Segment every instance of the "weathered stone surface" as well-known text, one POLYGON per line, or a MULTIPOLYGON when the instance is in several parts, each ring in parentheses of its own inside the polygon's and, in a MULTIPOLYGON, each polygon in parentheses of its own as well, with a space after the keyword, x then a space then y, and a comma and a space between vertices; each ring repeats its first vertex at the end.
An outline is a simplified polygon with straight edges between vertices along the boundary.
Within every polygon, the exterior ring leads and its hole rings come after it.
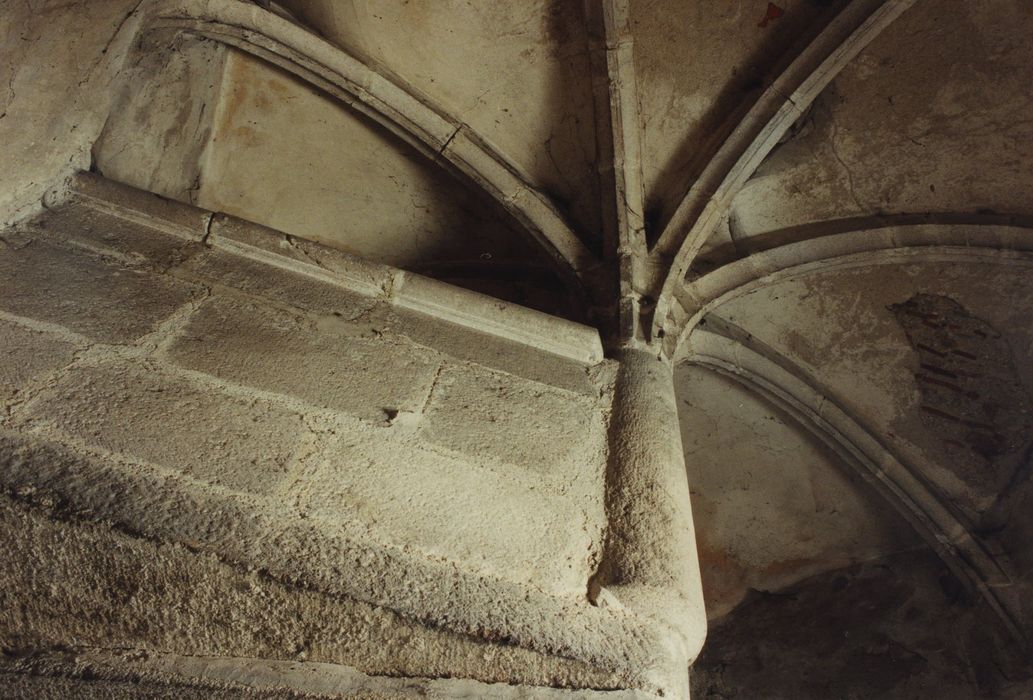
POLYGON ((209 243, 216 248, 271 264, 276 267, 290 268, 303 275, 315 276, 335 283, 347 291, 373 297, 384 292, 397 270, 380 263, 358 257, 345 251, 329 247, 245 220, 218 213, 211 219, 209 243))
POLYGON ((16 393, 35 376, 60 367, 68 363, 73 357, 76 349, 75 345, 57 338, 50 334, 29 329, 16 324, 0 320, 0 355, 4 360, 0 365, 0 400, 7 399, 16 393))
MULTIPOLYGON (((182 268, 202 278, 251 294, 261 296, 279 304, 350 319, 358 317, 372 308, 376 302, 368 297, 343 289, 329 274, 316 276, 299 274, 300 266, 292 266, 288 258, 271 258, 278 266, 254 259, 250 250, 235 246, 231 249, 216 245, 211 250, 188 261, 182 268)), ((283 246, 290 246, 284 237, 283 246)))
POLYGON ((441 373, 431 398, 421 435, 432 443, 458 452, 475 461, 511 465, 549 476, 575 475, 597 454, 604 439, 604 427, 601 414, 591 400, 538 383, 469 366, 448 365, 441 373))
POLYGON ((368 675, 349 666, 308 661, 286 661, 263 659, 190 656, 167 654, 120 654, 95 650, 73 652, 63 650, 0 662, 0 683, 5 683, 6 697, 63 700, 68 697, 111 700, 146 697, 161 700, 204 700, 215 697, 220 700, 307 699, 346 698, 350 700, 407 700, 463 698, 488 700, 646 700, 653 695, 633 691, 577 690, 560 687, 527 687, 457 678, 399 677, 368 675))
POLYGON ((39 201, 48 188, 73 169, 88 169, 91 159, 91 146, 104 124, 111 97, 110 87, 116 67, 124 56, 132 31, 118 35, 132 9, 140 4, 135 0, 96 0, 71 6, 64 4, 2 3, 3 22, 0 26, 0 83, 6 87, 0 94, 0 143, 4 144, 4 167, 0 175, 0 221, 5 225, 39 206, 39 201))
POLYGON ((393 413, 421 411, 441 360, 434 352, 392 338, 381 338, 364 327, 333 316, 321 317, 283 311, 246 301, 220 297, 206 302, 170 350, 170 357, 182 367, 202 371, 234 383, 291 396, 317 406, 380 422, 393 413), (254 352, 257 343, 263 351, 254 352))
MULTIPOLYGON (((420 425, 441 363, 454 361, 396 332, 383 306, 353 320, 214 285, 178 309, 146 343, 85 343, 78 363, 17 404, 5 427, 21 432, 2 474, 12 491, 157 541, 180 543, 278 578, 388 607, 407 615, 432 618, 454 632, 516 639, 519 645, 618 669, 622 677, 632 676, 662 641, 639 621, 590 607, 582 598, 605 529, 599 499, 601 471, 579 468, 599 458, 597 450, 545 475, 495 459, 430 444, 420 435, 420 425), (346 397, 356 378, 342 379, 341 392, 328 391, 342 358, 354 362, 356 346, 380 382, 364 385, 362 397, 346 397), (168 367, 168 361, 192 357, 190 341, 224 343, 206 357, 213 367, 168 367), (341 437, 353 442, 362 435, 366 452, 350 462, 341 437), (405 373, 383 369, 384 358, 419 369, 412 383, 405 373), (216 375, 229 372, 226 355, 240 372, 235 381, 216 375), (313 366, 327 369, 315 380, 305 378, 313 366), (40 451, 38 464, 33 440, 55 448, 40 451), (253 352, 256 343, 284 353, 253 352)), ((245 280, 260 279, 260 270, 281 270, 293 278, 312 277, 341 292, 339 276, 350 271, 301 259, 312 251, 285 239, 287 256, 263 247, 274 241, 265 235, 225 261, 254 262, 245 280)), ((607 372, 605 368, 563 365, 587 382, 587 390, 575 394, 475 365, 452 365, 456 369, 536 388, 558 409, 568 396, 601 425, 607 372)), ((120 245, 132 244, 132 229, 113 248, 119 259, 102 258, 117 271, 163 277, 120 245)), ((163 275, 171 280, 208 281, 194 264, 204 251, 163 275)), ((30 235, 13 242, 35 244, 30 235)))
POLYGON ((66 647, 70 641, 75 647, 120 649, 139 662, 161 653, 216 657, 259 658, 346 664, 368 674, 435 677, 459 672, 489 682, 512 678, 538 684, 607 684, 607 676, 583 665, 556 660, 528 650, 491 644, 419 625, 390 612, 355 600, 276 582, 260 569, 228 565, 211 553, 192 552, 183 547, 136 538, 98 524, 55 521, 46 511, 28 508, 3 496, 0 501, 0 547, 24 565, 0 568, 0 643, 10 651, 66 647))
POLYGON ((168 36, 154 35, 143 38, 136 57, 122 71, 120 83, 112 96, 113 102, 107 121, 93 148, 93 168, 112 180, 135 184, 148 191, 185 202, 196 203, 205 151, 211 136, 211 116, 218 104, 224 60, 228 49, 223 45, 187 35, 170 41, 168 36))
MULTIPOLYGON (((0 502, 17 501, 39 521, 1 516, 0 615, 31 618, 23 648, 1 643, 0 671, 74 678, 85 688, 19 677, 0 694, 162 694, 195 671, 286 682, 303 656, 396 677, 326 695, 558 696, 564 686, 642 689, 687 698, 685 616, 671 612, 696 525, 705 563, 726 595, 708 600, 711 619, 738 605, 712 638, 698 694, 720 697, 1029 697, 1024 671, 988 654, 1007 630, 1017 641, 1033 630, 1030 421, 1033 374, 1030 269, 1033 48, 1029 0, 775 0, 641 0, 397 3, 207 0, 14 0, 0 4, 0 221, 49 207, 35 231, 0 231, 0 319, 17 324, 0 339, 14 396, 0 410, 0 502), (676 379, 677 397, 650 377, 659 308, 668 353, 709 285, 735 298, 692 337, 693 359, 746 388, 676 379), (953 299, 1002 335, 962 362, 943 362, 948 343, 929 337, 930 317, 899 326, 887 308, 919 295, 953 299), (978 619, 953 578, 934 576, 912 586, 911 571, 886 562, 784 589, 802 576, 921 544, 931 548, 996 616, 978 619), (607 336, 609 360, 557 324, 414 277, 409 270, 597 325, 607 336), (70 193, 62 179, 85 168, 209 208, 176 210, 128 195, 70 193), (680 408, 697 518, 689 521, 674 414, 680 408), (906 523, 871 505, 858 480, 830 477, 841 466, 868 480, 906 523), (194 316, 205 294, 240 307, 239 316, 194 316), (345 599, 390 609, 418 623, 397 623, 345 599), (355 263, 347 251, 405 267, 408 272, 355 263), (118 382, 98 374, 129 366, 142 371, 118 382), (466 683, 475 678, 525 685, 490 689, 466 683), (278 227, 262 231, 216 211, 278 227), (67 653, 66 666, 35 661, 67 653), (23 264, 43 244, 47 260, 23 264), (424 674, 468 679, 424 683, 424 674)), ((976 329, 953 312, 945 330, 976 329)))
POLYGON ((134 678, 124 679, 99 679, 93 672, 69 671, 67 676, 43 674, 33 675, 22 668, 16 668, 9 671, 0 671, 0 683, 4 687, 7 698, 14 700, 58 700, 75 697, 79 700, 131 700, 142 697, 152 700, 204 700, 212 697, 221 700, 253 700, 278 697, 300 700, 313 696, 278 690, 254 690, 225 687, 219 688, 199 684, 194 687, 178 678, 167 681, 134 678))
POLYGON ((18 418, 28 429, 56 431, 95 447, 151 462, 225 488, 265 494, 277 488, 287 477, 299 438, 307 429, 301 416, 252 397, 235 397, 169 374, 147 364, 107 364, 80 368, 25 408, 18 418))
MULTIPOLYGON (((1021 425, 1033 384, 1031 354, 1033 334, 1025 304, 1033 291, 1029 263, 960 258, 956 260, 907 261, 877 260, 839 269, 820 269, 781 281, 723 304, 717 312, 807 371, 812 381, 869 427, 877 430, 885 442, 957 507, 975 519, 992 504, 1024 459, 1022 448, 997 456, 993 464, 970 447, 953 444, 964 441, 970 428, 958 423, 952 428, 947 420, 942 431, 929 429, 939 419, 922 407, 928 402, 915 375, 929 372, 892 307, 907 303, 915 294, 947 296, 1001 333, 1001 339, 981 341, 980 360, 960 369, 973 375, 965 380, 973 385, 964 390, 981 394, 974 403, 978 410, 998 411, 1002 419, 1008 412, 1021 425), (991 377, 1011 374, 1006 392, 991 377), (992 362, 985 353, 991 345, 1000 359, 992 362)), ((934 320, 915 319, 924 330, 935 335, 934 320)), ((1026 438, 1020 429, 1016 447, 1026 438)), ((960 334, 960 323, 957 328, 942 330, 960 334)), ((968 400, 954 389, 942 388, 968 400)), ((926 338, 921 344, 933 348, 926 338)))
POLYGON ((504 638, 508 643, 561 654, 637 679, 645 660, 661 655, 662 638, 621 613, 594 608, 573 592, 556 596, 535 586, 515 583, 401 546, 388 546, 371 538, 368 523, 350 523, 335 513, 300 512, 279 500, 235 493, 147 464, 92 455, 78 447, 0 432, 0 481, 11 495, 44 509, 49 517, 102 523, 121 532, 135 533, 149 541, 178 543, 246 569, 258 570, 283 583, 390 608, 411 619, 435 619, 435 627, 488 640, 504 638))
MULTIPOLYGON (((442 173, 421 154, 370 121, 340 105, 323 92, 303 84, 261 60, 241 52, 230 52, 222 79, 223 100, 210 125, 213 133, 197 195, 200 206, 246 218, 300 237, 333 245, 364 257, 407 268, 489 254, 502 260, 525 254, 525 243, 511 231, 511 222, 498 214, 473 191, 442 173), (327 178, 327 172, 353 175, 327 178), (462 238, 451 235, 456 230, 464 231, 462 238)), ((455 129, 448 121, 437 117, 435 140, 443 144, 455 129)))
POLYGON ((692 179, 693 158, 699 156, 700 146, 718 132, 730 112, 755 97, 755 92, 779 57, 792 50, 792 42, 822 21, 820 3, 803 0, 780 0, 774 4, 781 13, 776 23, 761 25, 766 2, 730 3, 719 0, 696 0, 686 3, 663 0, 636 0, 630 3, 634 56, 642 124, 642 165, 648 218, 655 222, 666 221, 692 179), (672 56, 694 56, 693 61, 671 61, 672 56))
POLYGON ((50 232, 58 239, 74 239, 85 247, 98 248, 132 263, 164 269, 173 266, 198 251, 208 229, 213 213, 161 196, 149 190, 141 190, 103 177, 91 172, 79 172, 66 182, 48 192, 45 198, 46 211, 32 220, 32 226, 50 232))
POLYGON ((131 343, 151 331, 183 305, 199 297, 204 291, 198 286, 130 267, 116 260, 42 238, 26 238, 11 244, 0 244, 0 308, 14 314, 63 325, 94 340, 111 343, 131 343))
POLYGON ((375 537, 388 543, 417 548, 430 557, 468 563, 491 574, 558 591, 582 591, 589 575, 591 554, 598 549, 602 524, 601 511, 589 516, 589 502, 558 494, 551 489, 529 487, 529 483, 459 456, 440 455, 419 444, 401 425, 388 428, 343 428, 341 436, 307 466, 286 494, 304 510, 322 511, 325 515, 368 524, 375 537))
POLYGON ((565 358, 591 366, 603 360, 603 350, 598 331, 593 328, 524 307, 423 276, 406 273, 401 273, 395 276, 391 291, 391 299, 394 306, 418 312, 505 340, 509 345, 522 346, 533 352, 565 358))
MULTIPOLYGON (((1015 462, 1005 458, 1027 448, 1033 430, 1033 396, 1023 384, 1010 345, 1001 332, 950 297, 918 293, 908 300, 889 306, 915 352, 914 375, 916 385, 921 395, 920 420, 924 427, 943 442, 946 465, 956 470, 957 475, 976 491, 983 490, 993 497, 1007 488, 1016 470, 1015 462)), ((1018 469, 1024 468, 1020 460, 1018 469)))
POLYGON ((598 397, 607 373, 605 362, 593 365, 552 354, 548 354, 512 339, 505 339, 411 310, 394 308, 381 314, 383 326, 417 343, 463 361, 480 365, 525 379, 587 396, 598 397))
POLYGON ((1029 211, 1028 164, 1033 126, 1022 115, 1029 109, 1030 93, 1024 89, 1033 79, 1033 47, 1018 37, 1028 31, 1030 7, 1020 0, 978 5, 959 0, 942 0, 936 3, 918 2, 854 59, 818 99, 798 134, 774 153, 735 201, 733 217, 740 242, 771 231, 819 221, 880 212, 976 212, 1025 213, 1029 211), (952 55, 954 70, 943 70, 942 56, 952 55))

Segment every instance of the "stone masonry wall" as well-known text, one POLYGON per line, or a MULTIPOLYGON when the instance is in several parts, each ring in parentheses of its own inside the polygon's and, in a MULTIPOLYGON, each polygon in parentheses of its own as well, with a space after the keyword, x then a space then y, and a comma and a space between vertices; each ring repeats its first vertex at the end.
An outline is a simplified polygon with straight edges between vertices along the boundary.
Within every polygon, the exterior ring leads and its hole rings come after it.
MULTIPOLYGON (((602 494, 612 370, 578 327, 544 318, 543 340, 571 350, 566 357, 411 309, 427 303, 429 281, 364 263, 268 230, 119 187, 91 176, 80 176, 70 193, 54 192, 42 217, 3 232, 0 253, 0 394, 1 486, 14 531, 64 521, 97 523, 138 540, 174 545, 286 583, 383 606, 404 616, 483 636, 501 628, 517 642, 552 654, 599 641, 568 622, 551 627, 527 613, 528 601, 570 609, 594 629, 605 627, 583 603, 586 582, 596 567, 604 525, 602 494), (41 514, 45 521, 15 527, 14 522, 41 514), (507 611, 506 597, 526 607, 507 611)), ((119 606, 98 614, 107 620, 70 620, 89 611, 48 609, 46 600, 3 621, 5 638, 31 647, 84 642, 93 646, 150 645, 112 621, 119 606)), ((155 645, 173 652, 290 657, 297 650, 169 643, 155 645)), ((528 671, 522 682, 600 683, 586 665, 581 671, 528 671)), ((55 577, 26 569, 16 585, 33 588, 55 577)), ((470 675, 512 681, 516 671, 492 672, 490 664, 470 675)), ((349 663, 348 652, 324 653, 322 660, 349 663)), ((109 581, 130 606, 139 580, 122 591, 109 581)))

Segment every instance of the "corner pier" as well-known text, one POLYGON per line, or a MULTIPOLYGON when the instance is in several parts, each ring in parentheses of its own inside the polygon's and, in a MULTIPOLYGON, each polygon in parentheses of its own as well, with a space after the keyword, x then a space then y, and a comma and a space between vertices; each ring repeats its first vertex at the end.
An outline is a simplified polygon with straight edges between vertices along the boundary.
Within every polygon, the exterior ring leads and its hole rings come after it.
POLYGON ((618 365, 610 430, 610 449, 606 483, 606 505, 609 528, 603 561, 590 584, 590 597, 597 606, 614 605, 664 626, 672 632, 669 656, 649 672, 653 681, 680 697, 688 697, 686 669, 699 653, 706 636, 706 620, 688 484, 679 427, 671 361, 656 348, 643 344, 622 347, 612 354, 618 365))

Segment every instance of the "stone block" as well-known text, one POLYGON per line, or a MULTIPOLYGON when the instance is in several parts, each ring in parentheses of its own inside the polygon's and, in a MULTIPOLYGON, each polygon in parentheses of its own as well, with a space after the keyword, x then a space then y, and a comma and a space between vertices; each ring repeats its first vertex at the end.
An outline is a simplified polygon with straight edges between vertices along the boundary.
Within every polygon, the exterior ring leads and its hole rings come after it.
POLYGON ((75 174, 66 187, 49 194, 45 201, 48 210, 36 219, 36 224, 63 237, 73 238, 86 245, 103 247, 124 257, 145 259, 163 265, 174 264, 199 247, 206 233, 210 212, 86 172, 75 174))
POLYGON ((392 301, 396 306, 424 313, 453 323, 489 333, 494 336, 533 348, 538 351, 588 364, 598 363, 604 358, 600 337, 595 329, 430 278, 410 273, 399 273, 392 289, 392 301))
MULTIPOLYGON (((185 268, 208 279, 244 292, 262 296, 282 304, 350 319, 360 316, 378 303, 377 295, 387 283, 387 268, 370 264, 358 264, 346 260, 347 256, 320 251, 326 259, 325 266, 316 263, 311 244, 294 241, 283 234, 261 226, 230 217, 218 216, 212 223, 211 250, 189 261, 185 268)), ((317 256, 321 264, 325 258, 317 256)))
POLYGON ((535 488, 523 480, 489 470, 460 456, 437 453, 396 429, 365 426, 337 432, 345 433, 320 456, 314 456, 290 488, 300 507, 333 519, 353 520, 366 525, 373 537, 390 546, 413 548, 436 560, 442 558, 491 573, 496 576, 557 591, 582 590, 589 575, 589 561, 599 524, 589 521, 580 504, 547 488, 535 488))
MULTIPOLYGON (((238 696, 243 699, 302 697, 285 691, 284 674, 308 664, 329 677, 307 697, 371 698, 362 688, 336 687, 346 666, 383 677, 399 677, 395 690, 410 689, 414 678, 456 675, 502 684, 519 682, 550 685, 560 678, 572 685, 607 686, 608 674, 578 663, 499 641, 493 644, 401 617, 390 611, 351 598, 280 582, 260 566, 235 566, 216 556, 161 541, 132 536, 121 529, 65 517, 55 518, 46 510, 0 494, 0 551, 19 565, 0 567, 0 640, 6 649, 61 649, 69 646, 113 649, 111 660, 131 664, 157 662, 151 672, 185 674, 167 694, 152 695, 138 679, 122 694, 113 695, 96 682, 108 664, 93 668, 82 647, 67 655, 57 652, 74 676, 90 678, 84 685, 49 694, 13 693, 4 672, 19 661, 39 662, 42 654, 0 656, 0 682, 4 698, 214 698, 232 697, 206 683, 203 694, 183 693, 187 679, 232 680, 264 678, 272 690, 238 696), (125 655, 125 649, 149 650, 147 654, 125 655), (261 670, 264 658, 277 667, 261 670)), ((408 691, 403 697, 486 697, 480 690, 468 688, 460 694, 408 691)), ((353 678, 359 671, 345 669, 344 679, 353 678)), ((565 691, 556 691, 562 700, 575 700, 565 691)), ((514 692, 513 700, 527 695, 514 692)))
POLYGON ((209 243, 215 247, 240 255, 260 260, 275 266, 287 266, 302 274, 325 276, 334 283, 350 291, 369 296, 376 296, 383 293, 395 272, 394 268, 357 257, 346 252, 303 239, 248 221, 223 214, 216 214, 211 222, 209 243))
POLYGON ((421 436, 429 442, 463 454, 474 460, 514 466, 539 474, 559 476, 598 469, 605 433, 602 415, 595 402, 586 397, 538 383, 468 365, 449 365, 441 373, 422 424, 421 436))
POLYGON ((180 366, 214 375, 227 381, 291 396, 316 406, 380 422, 401 411, 416 412, 423 408, 440 361, 435 353, 413 345, 400 338, 385 338, 369 331, 367 327, 334 317, 317 317, 283 311, 247 301, 219 297, 204 304, 169 351, 170 358, 180 366))
POLYGON ((58 240, 66 239, 78 246, 120 259, 134 267, 165 269, 176 265, 201 249, 200 238, 190 240, 175 227, 165 222, 151 219, 146 213, 122 209, 106 203, 98 203, 96 208, 76 201, 50 210, 33 220, 33 226, 48 236, 58 240))
POLYGON ((603 363, 588 365, 580 361, 549 353, 511 339, 478 331, 470 326, 460 325, 425 313, 403 308, 393 308, 384 315, 384 326, 396 334, 403 335, 414 342, 462 361, 474 363, 533 381, 585 395, 598 395, 599 387, 596 378, 603 363))
POLYGON ((69 363, 72 359, 76 348, 73 344, 59 339, 50 334, 29 329, 4 321, 0 321, 0 355, 3 359, 0 363, 0 400, 6 400, 21 390, 26 383, 36 376, 69 363))
POLYGON ((110 364, 79 368, 61 382, 32 401, 15 418, 27 428, 50 431, 79 440, 89 446, 149 462, 231 490, 263 494, 275 491, 287 477, 300 438, 306 430, 301 416, 258 399, 232 396, 143 364, 110 364))
POLYGON ((0 245, 0 308, 13 314, 62 325, 97 341, 115 344, 132 342, 151 331, 180 307, 203 293, 201 288, 169 277, 129 266, 114 259, 40 238, 27 238, 14 245, 0 245))

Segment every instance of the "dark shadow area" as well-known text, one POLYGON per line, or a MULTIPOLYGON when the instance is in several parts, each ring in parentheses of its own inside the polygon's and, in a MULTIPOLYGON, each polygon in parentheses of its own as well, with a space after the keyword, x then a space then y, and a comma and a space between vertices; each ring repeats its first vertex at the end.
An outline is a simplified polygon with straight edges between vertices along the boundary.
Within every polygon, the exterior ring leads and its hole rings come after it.
POLYGON ((963 588, 928 550, 893 557, 814 577, 777 593, 757 593, 729 615, 712 625, 706 647, 692 671, 693 699, 710 700, 721 698, 755 698, 764 700, 945 698, 1029 698, 1033 691, 1029 662, 1008 638, 999 632, 990 613, 968 598, 963 588))

